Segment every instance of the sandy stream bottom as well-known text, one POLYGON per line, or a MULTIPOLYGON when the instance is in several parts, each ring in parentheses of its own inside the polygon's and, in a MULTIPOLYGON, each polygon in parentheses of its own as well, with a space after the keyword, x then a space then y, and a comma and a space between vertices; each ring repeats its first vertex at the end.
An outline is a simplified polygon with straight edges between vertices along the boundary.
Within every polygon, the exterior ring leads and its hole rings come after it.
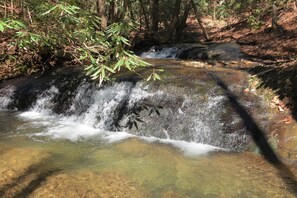
POLYGON ((88 148, 84 147, 76 148, 78 143, 62 143, 58 146, 53 144, 35 143, 35 145, 18 145, 8 141, 0 141, 0 197, 7 197, 167 197, 284 197, 295 197, 290 193, 275 169, 259 156, 249 153, 226 153, 218 152, 195 158, 189 158, 184 156, 178 151, 167 145, 145 143, 137 139, 129 139, 103 148, 88 148), (91 154, 86 155, 85 150, 91 154))

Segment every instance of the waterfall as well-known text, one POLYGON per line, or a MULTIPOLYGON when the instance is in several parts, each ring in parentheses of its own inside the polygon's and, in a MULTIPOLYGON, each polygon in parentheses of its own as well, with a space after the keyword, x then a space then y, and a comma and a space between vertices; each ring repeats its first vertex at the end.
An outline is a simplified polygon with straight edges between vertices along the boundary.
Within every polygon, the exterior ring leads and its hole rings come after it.
POLYGON ((13 96, 15 91, 15 87, 11 86, 8 86, 2 89, 0 89, 0 109, 7 109, 12 102, 13 100, 13 96))
MULTIPOLYGON (((131 137, 137 137, 149 142, 153 141, 157 141, 168 144, 173 144, 188 154, 195 153, 203 151, 203 149, 193 149, 202 145, 208 145, 204 148, 213 149, 242 150, 246 148, 248 144, 249 136, 245 134, 243 127, 238 127, 239 118, 233 113, 226 109, 227 103, 225 96, 219 93, 219 88, 213 84, 209 84, 207 88, 202 85, 203 95, 200 90, 189 89, 188 86, 182 86, 170 83, 166 84, 139 82, 133 82, 125 81, 112 83, 100 88, 84 80, 82 80, 69 96, 69 91, 63 92, 67 83, 52 85, 38 94, 35 101, 31 103, 30 107, 19 114, 22 119, 42 125, 42 129, 29 136, 60 138, 76 141, 83 138, 98 137, 102 138, 109 142, 117 141, 131 137), (67 109, 61 115, 59 108, 67 109), (64 101, 57 100, 57 98, 68 98, 64 101)), ((14 94, 16 88, 8 87, 0 90, 1 109, 5 109, 13 102, 14 94)), ((17 110, 17 102, 13 108, 17 110)))
POLYGON ((163 59, 176 58, 179 53, 184 49, 176 47, 164 47, 160 48, 153 46, 148 51, 140 53, 140 57, 144 58, 148 58, 163 59))

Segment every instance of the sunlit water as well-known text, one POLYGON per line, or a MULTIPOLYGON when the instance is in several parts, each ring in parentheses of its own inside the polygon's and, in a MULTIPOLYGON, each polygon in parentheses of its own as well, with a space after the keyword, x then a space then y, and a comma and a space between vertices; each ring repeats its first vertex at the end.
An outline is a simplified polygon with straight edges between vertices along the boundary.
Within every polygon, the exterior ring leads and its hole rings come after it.
POLYGON ((61 118, 55 118, 48 115, 42 118, 39 114, 2 111, 0 115, 0 156, 1 160, 0 173, 0 195, 11 197, 18 195, 36 197, 295 197, 287 189, 283 182, 279 177, 277 171, 259 156, 249 153, 237 153, 225 151, 206 145, 176 141, 154 139, 131 136, 125 133, 121 135, 100 131, 73 123, 67 123, 61 118), (50 134, 55 134, 50 130, 65 131, 65 135, 73 132, 73 138, 67 139, 53 135, 39 135, 44 131, 50 134), (85 132, 90 135, 79 137, 75 135, 75 131, 85 132))
MULTIPOLYGON (((239 116, 233 111, 222 91, 205 71, 178 67, 167 68, 164 81, 153 83, 125 81, 115 83, 99 88, 81 79, 69 90, 73 77, 58 77, 55 73, 47 75, 54 79, 48 81, 41 77, 35 81, 20 81, 0 89, 0 151, 0 197, 148 197, 286 197, 295 197, 288 190, 277 170, 268 163, 259 155, 244 151, 250 148, 251 139, 244 127, 239 116), (19 109, 27 100, 29 102, 26 108, 19 109), (128 124, 135 120, 139 122, 132 126, 128 124)), ((255 97, 242 97, 241 102, 254 115, 261 126, 265 128, 270 115, 255 97)), ((242 73, 226 71, 219 74, 227 80, 230 89, 240 95, 243 82, 242 73)))

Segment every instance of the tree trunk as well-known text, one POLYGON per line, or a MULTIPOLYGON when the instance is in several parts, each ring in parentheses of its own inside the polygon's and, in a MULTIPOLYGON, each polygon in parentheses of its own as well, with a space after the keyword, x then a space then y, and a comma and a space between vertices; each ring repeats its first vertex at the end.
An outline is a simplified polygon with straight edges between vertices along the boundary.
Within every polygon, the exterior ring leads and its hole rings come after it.
POLYGON ((143 4, 142 0, 139 0, 141 8, 143 12, 144 17, 146 26, 146 30, 149 31, 149 22, 146 11, 143 4))
POLYGON ((111 1, 110 4, 108 16, 109 16, 109 20, 112 22, 115 22, 115 2, 113 1, 111 1))
POLYGON ((121 12, 121 17, 119 18, 123 19, 128 17, 129 13, 129 5, 128 0, 123 0, 122 8, 123 8, 121 12))
POLYGON ((217 6, 216 5, 216 1, 214 0, 213 3, 213 20, 216 20, 216 10, 217 6))
POLYGON ((130 19, 133 21, 135 20, 135 16, 133 10, 131 2, 132 3, 131 1, 128 1, 128 7, 130 15, 130 19))
POLYGON ((139 31, 143 30, 142 29, 142 12, 141 5, 139 5, 139 9, 138 12, 139 10, 138 16, 139 14, 139 31))
POLYGON ((195 14, 197 20, 199 25, 201 28, 206 41, 209 41, 210 39, 210 38, 205 28, 204 27, 202 22, 198 13, 198 11, 195 5, 194 0, 191 0, 191 1, 195 14))
POLYGON ((180 21, 176 28, 176 41, 179 42, 180 42, 184 28, 186 27, 186 23, 189 13, 191 9, 191 1, 189 0, 187 0, 185 8, 182 19, 180 21))
POLYGON ((25 9, 24 9, 25 7, 24 3, 25 5, 25 1, 23 0, 19 3, 21 3, 21 11, 23 19, 24 20, 25 20, 26 14, 25 13, 25 9))
POLYGON ((7 0, 5 0, 4 3, 4 18, 8 17, 7 16, 7 0))
POLYGON ((277 9, 275 5, 276 4, 273 4, 272 11, 272 21, 270 22, 272 22, 271 26, 273 31, 277 30, 277 25, 278 27, 277 23, 278 18, 277 15, 276 11, 277 13, 277 9))
POLYGON ((152 31, 154 32, 158 32, 158 28, 159 16, 159 0, 153 0, 152 9, 152 31))
POLYGON ((277 8, 275 4, 273 4, 272 11, 272 25, 271 23, 272 31, 275 32, 276 32, 282 35, 284 34, 284 28, 280 25, 278 23, 278 19, 277 8))
POLYGON ((175 4, 175 8, 174 9, 172 18, 171 22, 169 26, 168 33, 167 42, 171 40, 176 26, 177 26, 179 15, 181 4, 181 0, 176 0, 175 4))
POLYGON ((107 27, 107 18, 105 10, 105 0, 97 0, 97 12, 99 16, 101 19, 101 26, 102 30, 105 30, 107 27))
POLYGON ((11 0, 11 4, 10 6, 11 12, 12 17, 14 13, 14 4, 13 0, 11 0))

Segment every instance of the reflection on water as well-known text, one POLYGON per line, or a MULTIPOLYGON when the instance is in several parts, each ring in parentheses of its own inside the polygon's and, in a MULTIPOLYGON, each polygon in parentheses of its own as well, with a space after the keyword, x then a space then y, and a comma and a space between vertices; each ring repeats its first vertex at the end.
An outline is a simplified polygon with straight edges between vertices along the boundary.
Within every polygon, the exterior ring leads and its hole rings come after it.
POLYGON ((6 114, 2 113, 0 124, 1 131, 0 136, 0 197, 28 196, 35 197, 168 197, 280 197, 295 197, 288 192, 284 183, 277 175, 277 171, 259 156, 248 153, 232 153, 217 151, 197 157, 187 157, 178 149, 169 144, 157 143, 150 143, 133 137, 119 142, 108 144, 98 140, 83 140, 74 142, 58 139, 53 140, 41 139, 36 140, 24 135, 22 129, 27 122, 13 119, 14 113, 6 114), (5 130, 16 131, 9 133, 5 130))

